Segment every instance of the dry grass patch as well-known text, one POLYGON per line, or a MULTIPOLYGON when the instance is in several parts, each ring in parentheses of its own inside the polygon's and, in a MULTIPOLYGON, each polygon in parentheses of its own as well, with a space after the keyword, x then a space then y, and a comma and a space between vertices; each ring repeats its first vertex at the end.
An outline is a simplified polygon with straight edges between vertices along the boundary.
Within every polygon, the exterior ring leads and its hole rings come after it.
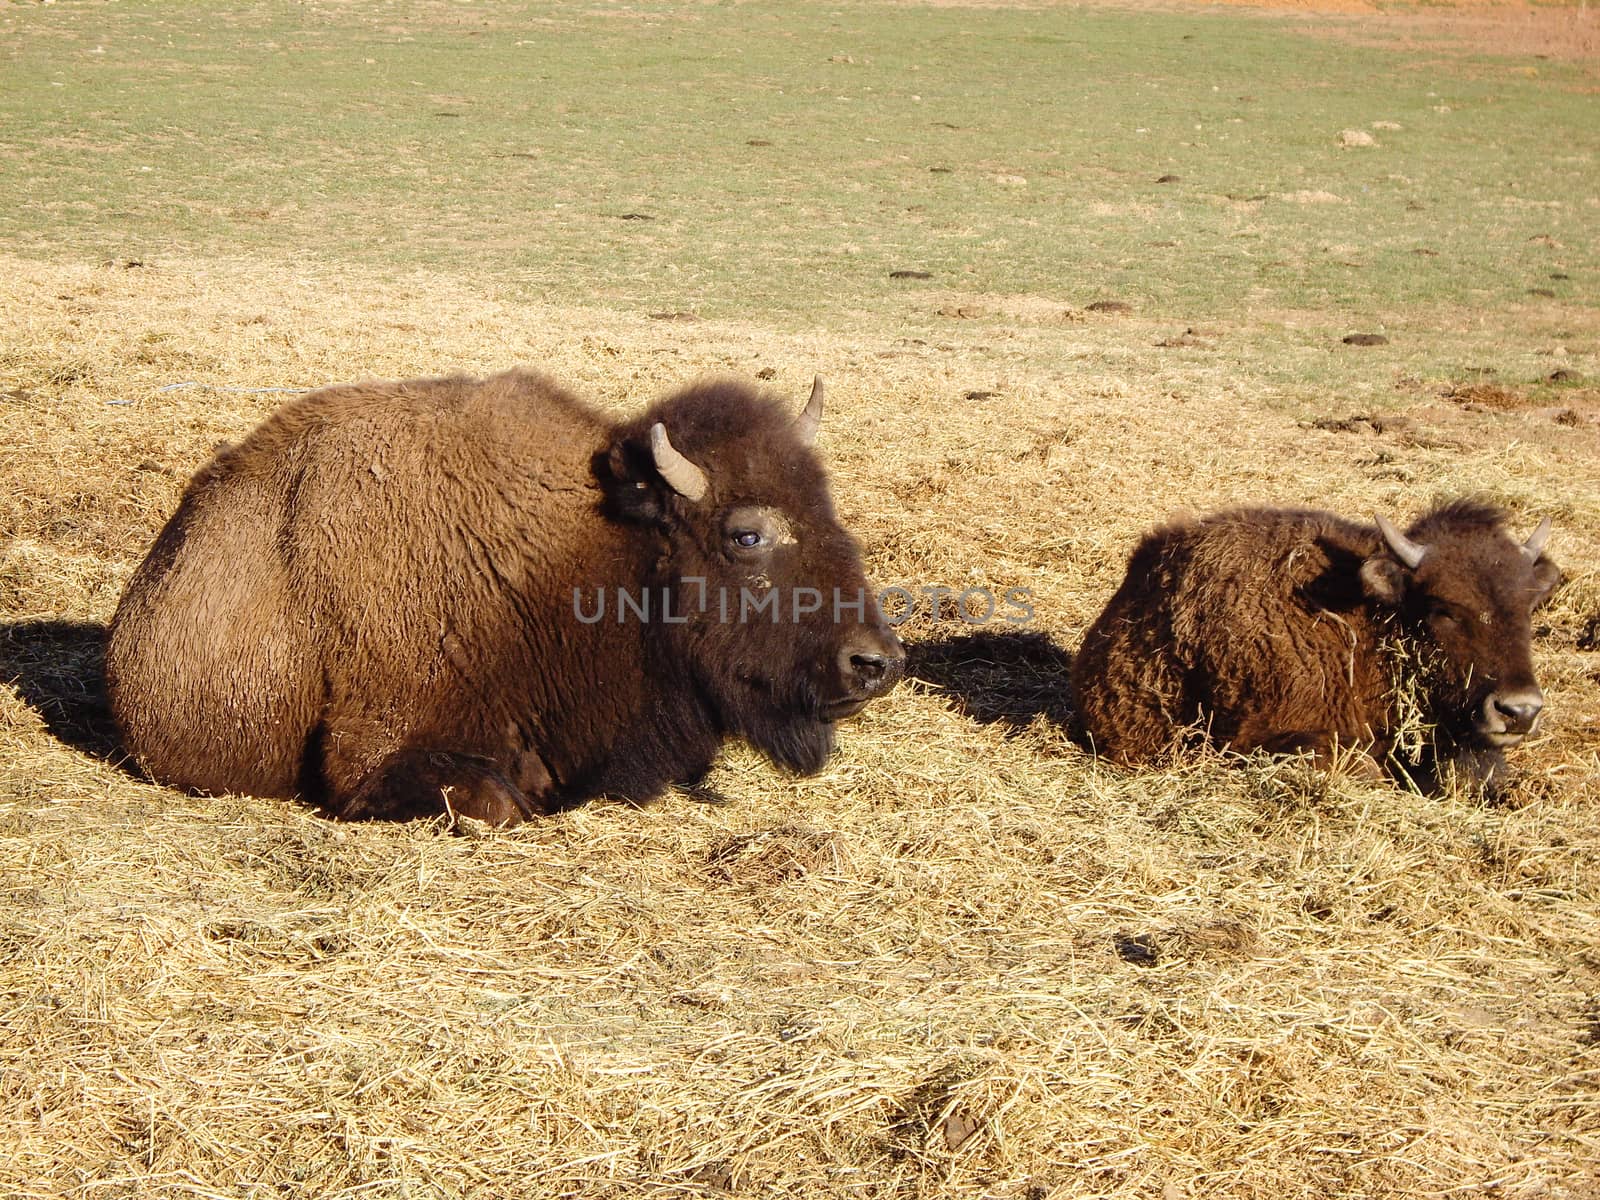
MULTIPOLYGON (((135 270, 0 260, 0 403, 10 418, 0 457, 0 676, 0 944, 0 1192, 21 1197, 667 1195, 972 1197, 1185 1196, 1589 1196, 1598 1188, 1600 748, 1594 729, 1600 492, 1580 429, 1541 439, 1529 413, 1424 412, 1450 439, 1402 445, 1395 429, 1310 428, 1306 405, 1287 403, 1237 329, 1220 330, 1227 355, 1155 348, 1162 328, 1135 315, 1036 321, 1027 305, 997 318, 778 336, 752 324, 677 321, 505 302, 448 279, 175 259, 135 270), (439 824, 337 827, 290 803, 183 797, 118 770, 97 681, 100 624, 191 470, 295 388, 363 376, 494 369, 533 362, 619 411, 702 371, 763 372, 798 401, 815 370, 831 384, 822 440, 840 503, 881 583, 1030 588, 1037 618, 1027 627, 970 627, 946 610, 908 623, 917 678, 849 725, 825 773, 791 781, 734 746, 707 781, 725 804, 679 795, 644 809, 598 803, 509 833, 454 837, 439 824), (1549 513, 1570 582, 1545 612, 1535 655, 1551 696, 1549 734, 1516 756, 1528 778, 1507 804, 1419 796, 1285 763, 1204 759, 1131 775, 1098 767, 1071 741, 1065 679, 1078 635, 1110 592, 1137 534, 1172 510, 1255 499, 1407 514, 1461 490, 1490 494, 1530 524, 1549 513)), ((1321 411, 1348 413, 1370 396, 1340 395, 1321 411)))

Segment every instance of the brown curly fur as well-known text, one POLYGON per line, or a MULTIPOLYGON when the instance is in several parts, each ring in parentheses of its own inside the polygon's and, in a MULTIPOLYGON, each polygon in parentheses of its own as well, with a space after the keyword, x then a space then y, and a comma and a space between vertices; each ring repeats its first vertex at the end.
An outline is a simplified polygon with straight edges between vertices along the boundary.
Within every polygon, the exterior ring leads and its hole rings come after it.
POLYGON ((1414 572, 1396 560, 1375 527, 1316 510, 1243 508, 1172 524, 1146 535, 1131 555, 1124 581, 1086 635, 1074 665, 1073 682, 1084 730, 1096 751, 1125 764, 1150 762, 1189 740, 1240 750, 1309 751, 1327 758, 1340 746, 1367 752, 1370 765, 1431 768, 1444 758, 1473 758, 1476 775, 1492 774, 1500 756, 1473 736, 1472 716, 1495 689, 1534 688, 1529 614, 1557 582, 1559 570, 1545 558, 1534 563, 1506 533, 1501 511, 1472 501, 1454 501, 1421 517, 1407 532, 1430 551, 1414 572), (1427 763, 1389 763, 1398 721, 1390 645, 1406 640, 1437 665, 1426 681, 1425 707, 1433 733, 1427 763))
POLYGON ((833 745, 827 705, 852 690, 838 656, 860 643, 896 662, 899 646, 870 602, 855 625, 825 621, 765 623, 577 621, 574 592, 680 590, 683 576, 738 586, 749 573, 728 558, 721 521, 732 505, 757 505, 781 515, 794 539, 774 548, 764 570, 776 588, 866 589, 856 546, 835 518, 817 455, 796 436, 792 409, 735 381, 696 384, 616 426, 541 375, 517 370, 481 381, 463 377, 334 387, 295 400, 200 470, 124 594, 110 631, 106 665, 109 694, 126 747, 151 777, 184 788, 312 798, 340 815, 393 817, 450 808, 501 823, 605 793, 643 800, 704 773, 725 736, 744 736, 783 767, 817 770, 833 745), (711 492, 694 504, 663 482, 649 453, 649 429, 657 421, 708 477, 711 492))

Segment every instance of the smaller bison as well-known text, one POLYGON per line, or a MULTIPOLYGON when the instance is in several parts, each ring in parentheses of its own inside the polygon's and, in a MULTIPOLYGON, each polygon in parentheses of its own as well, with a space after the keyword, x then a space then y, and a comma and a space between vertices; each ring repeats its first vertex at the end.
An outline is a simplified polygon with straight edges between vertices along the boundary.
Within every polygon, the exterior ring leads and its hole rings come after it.
POLYGON ((1454 770, 1479 784, 1492 785, 1504 775, 1503 751, 1535 730, 1544 702, 1531 662, 1531 613, 1559 582, 1559 568, 1543 555, 1548 519, 1520 545, 1506 533, 1502 511, 1463 499, 1435 508, 1402 533, 1381 516, 1367 526, 1321 511, 1244 508, 1172 524, 1147 535, 1133 552, 1122 584, 1086 635, 1072 672, 1083 727, 1095 751, 1123 764, 1148 762, 1186 742, 1208 742, 1237 751, 1307 752, 1326 765, 1342 750, 1359 752, 1358 770, 1376 776, 1384 767, 1425 787, 1439 787, 1454 770))
POLYGON ((833 747, 835 724, 894 686, 905 654, 866 583, 855 542, 837 520, 813 442, 823 405, 820 381, 801 414, 736 380, 690 385, 630 419, 613 421, 540 375, 516 370, 484 380, 462 377, 331 387, 294 400, 199 471, 123 595, 109 634, 106 686, 127 750, 153 779, 192 790, 308 798, 344 818, 398 818, 444 810, 504 825, 604 794, 641 801, 705 774, 725 737, 740 737, 797 774, 820 770, 833 747))

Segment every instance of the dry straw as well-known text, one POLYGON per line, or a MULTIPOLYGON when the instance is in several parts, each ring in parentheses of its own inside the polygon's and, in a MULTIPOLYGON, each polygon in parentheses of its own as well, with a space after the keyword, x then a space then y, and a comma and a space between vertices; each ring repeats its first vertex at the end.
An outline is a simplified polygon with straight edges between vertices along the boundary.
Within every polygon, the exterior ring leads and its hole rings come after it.
POLYGON ((1393 715, 1390 731, 1393 761, 1398 765, 1415 764, 1421 761, 1433 742, 1434 720, 1427 699, 1431 682, 1439 677, 1434 655, 1415 638, 1396 632, 1380 642, 1380 652, 1387 659, 1390 684, 1389 701, 1393 715))
POLYGON ((829 336, 515 305, 424 275, 385 279, 178 259, 130 269, 0 260, 1 672, 0 889, 0 1195, 23 1197, 815 1196, 820 1197, 1583 1197, 1600 1190, 1600 950, 1594 561, 1600 517, 1596 430, 1416 400, 1421 440, 1308 426, 1358 402, 1287 402, 1251 354, 1170 353, 1137 317, 1031 323, 1002 317, 829 336), (833 396, 820 445, 881 583, 1029 586, 1039 619, 1019 633, 924 616, 909 626, 919 677, 848 725, 824 774, 791 781, 734 746, 708 781, 725 804, 676 795, 643 810, 601 803, 509 833, 453 836, 444 823, 338 828, 293 803, 181 796, 119 771, 96 679, 100 623, 191 470, 280 399, 266 387, 535 362, 619 411, 705 370, 767 375, 798 402, 816 370, 833 396), (1140 531, 1172 510, 1256 499, 1405 515, 1459 491, 1486 492, 1513 506, 1519 527, 1551 514, 1572 581, 1543 613, 1535 657, 1550 696, 1549 732, 1515 756, 1525 782, 1500 804, 1413 792, 1275 761, 1201 757, 1138 775, 1098 767, 1071 741, 1066 666, 1140 531))

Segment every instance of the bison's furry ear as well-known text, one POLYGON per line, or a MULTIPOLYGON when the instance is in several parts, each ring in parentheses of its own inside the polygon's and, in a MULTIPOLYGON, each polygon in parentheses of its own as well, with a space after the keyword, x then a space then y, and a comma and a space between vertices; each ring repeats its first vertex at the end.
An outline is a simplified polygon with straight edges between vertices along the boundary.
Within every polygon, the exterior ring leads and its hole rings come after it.
POLYGON ((660 523, 667 513, 650 446, 619 437, 609 448, 596 454, 592 462, 592 470, 605 495, 604 512, 613 519, 649 524, 660 523))
POLYGON ((1397 607, 1405 595, 1408 571, 1400 562, 1385 553, 1366 558, 1359 571, 1363 589, 1366 595, 1379 603, 1397 607))
POLYGON ((1565 581, 1565 575, 1556 563, 1545 557, 1540 557, 1534 565, 1533 570, 1536 592, 1530 604, 1530 611, 1535 610, 1547 602, 1557 587, 1565 581))

